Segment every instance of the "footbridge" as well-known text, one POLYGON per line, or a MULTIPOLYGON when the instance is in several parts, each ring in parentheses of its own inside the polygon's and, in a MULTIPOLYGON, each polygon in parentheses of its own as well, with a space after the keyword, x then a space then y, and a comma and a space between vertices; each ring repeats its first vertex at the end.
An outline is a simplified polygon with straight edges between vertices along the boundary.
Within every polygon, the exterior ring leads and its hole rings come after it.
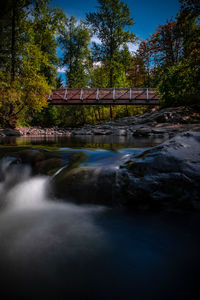
POLYGON ((61 89, 53 90, 49 96, 48 101, 50 105, 159 105, 159 96, 156 91, 156 89, 150 88, 67 88, 61 89))

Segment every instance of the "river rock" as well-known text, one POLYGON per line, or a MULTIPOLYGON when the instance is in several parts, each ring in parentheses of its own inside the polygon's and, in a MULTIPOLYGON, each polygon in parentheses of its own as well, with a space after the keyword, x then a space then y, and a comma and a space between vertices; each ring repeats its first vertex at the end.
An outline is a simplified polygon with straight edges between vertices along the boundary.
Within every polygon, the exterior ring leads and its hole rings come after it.
POLYGON ((53 180, 53 186, 56 196, 65 199, 82 203, 96 203, 106 205, 123 205, 131 207, 150 208, 200 209, 200 132, 188 132, 177 136, 158 146, 150 149, 137 156, 132 157, 128 162, 119 168, 99 167, 76 167, 63 169, 53 180))
POLYGON ((120 136, 127 136, 127 131, 124 129, 120 129, 117 131, 117 135, 120 136))
POLYGON ((53 183, 54 194, 58 197, 64 199, 81 204, 90 204, 113 205, 117 199, 114 195, 116 191, 115 185, 116 173, 115 169, 100 169, 85 167, 78 167, 68 170, 64 169, 54 178, 53 183))
POLYGON ((96 135, 108 135, 112 134, 112 131, 110 130, 99 129, 95 129, 94 131, 93 129, 93 134, 96 135))
POLYGON ((51 176, 55 174, 61 167, 62 165, 61 158, 59 157, 53 157, 55 158, 51 158, 44 160, 40 161, 36 164, 35 165, 35 171, 38 173, 36 174, 41 174, 51 176))
POLYGON ((122 167, 129 171, 120 173, 121 183, 122 181, 121 187, 128 205, 137 205, 154 207, 187 208, 200 208, 200 132, 187 132, 173 138, 158 146, 146 151, 140 155, 132 159, 122 167))
POLYGON ((6 128, 8 129, 4 129, 0 130, 0 135, 3 134, 3 136, 13 136, 17 137, 23 135, 17 130, 13 130, 15 129, 6 128))
POLYGON ((133 131, 133 136, 145 136, 145 137, 150 135, 152 131, 150 127, 142 127, 138 129, 134 132, 133 131))

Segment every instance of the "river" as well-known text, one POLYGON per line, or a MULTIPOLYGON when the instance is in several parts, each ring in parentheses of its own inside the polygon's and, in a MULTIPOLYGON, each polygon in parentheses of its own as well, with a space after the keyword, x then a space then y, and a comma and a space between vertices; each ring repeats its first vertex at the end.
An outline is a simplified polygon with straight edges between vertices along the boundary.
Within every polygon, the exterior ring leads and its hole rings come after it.
POLYGON ((123 207, 111 207, 95 205, 78 205, 66 199, 58 199, 50 193, 51 180, 54 175, 48 176, 33 174, 30 165, 19 163, 13 163, 12 153, 16 153, 16 149, 23 148, 46 149, 52 152, 62 151, 63 158, 70 152, 87 154, 87 160, 80 163, 93 168, 117 166, 124 161, 134 153, 140 153, 145 149, 162 142, 162 140, 138 139, 128 139, 124 137, 78 137, 74 138, 66 137, 36 137, 0 139, 0 146, 1 154, 0 170, 0 276, 2 299, 47 299, 62 300, 69 299, 98 300, 117 299, 122 300, 171 299, 199 299, 200 239, 200 221, 199 214, 193 212, 129 210, 123 207))

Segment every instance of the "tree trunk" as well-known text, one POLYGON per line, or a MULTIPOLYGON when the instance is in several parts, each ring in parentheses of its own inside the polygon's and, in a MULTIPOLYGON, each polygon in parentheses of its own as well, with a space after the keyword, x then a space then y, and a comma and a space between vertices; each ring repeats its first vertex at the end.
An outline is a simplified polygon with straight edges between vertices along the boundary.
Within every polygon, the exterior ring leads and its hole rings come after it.
POLYGON ((105 120, 104 107, 103 105, 102 107, 102 116, 103 122, 105 120))
POLYGON ((93 108, 94 113, 96 121, 97 123, 98 119, 98 118, 95 108, 93 108))
MULTIPOLYGON (((108 87, 113 88, 113 72, 112 61, 111 59, 110 66, 110 80, 109 84, 110 86, 108 87)), ((110 117, 111 121, 113 118, 113 114, 112 105, 110 105, 110 117)), ((111 54, 112 56, 112 53, 111 54)))
POLYGON ((99 121, 101 120, 101 116, 100 107, 98 105, 98 109, 99 121))
POLYGON ((110 105, 110 120, 113 120, 113 116, 112 105, 110 105))
POLYGON ((16 57, 16 3, 17 2, 13 1, 12 14, 12 29, 11 46, 11 82, 14 82, 15 78, 15 73, 16 57))
POLYGON ((128 106, 126 104, 126 115, 128 118, 129 115, 128 106))

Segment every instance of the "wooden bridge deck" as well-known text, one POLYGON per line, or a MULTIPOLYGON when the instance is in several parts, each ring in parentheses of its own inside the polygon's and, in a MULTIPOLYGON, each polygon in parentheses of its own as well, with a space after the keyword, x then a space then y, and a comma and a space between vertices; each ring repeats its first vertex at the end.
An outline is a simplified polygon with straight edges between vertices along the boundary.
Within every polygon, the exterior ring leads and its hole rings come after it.
POLYGON ((99 89, 91 88, 85 88, 81 89, 77 88, 67 88, 65 89, 60 89, 52 91, 51 95, 47 98, 50 105, 159 105, 159 95, 156 94, 156 89, 148 88, 135 88, 137 89, 129 88, 97 88, 99 89))

